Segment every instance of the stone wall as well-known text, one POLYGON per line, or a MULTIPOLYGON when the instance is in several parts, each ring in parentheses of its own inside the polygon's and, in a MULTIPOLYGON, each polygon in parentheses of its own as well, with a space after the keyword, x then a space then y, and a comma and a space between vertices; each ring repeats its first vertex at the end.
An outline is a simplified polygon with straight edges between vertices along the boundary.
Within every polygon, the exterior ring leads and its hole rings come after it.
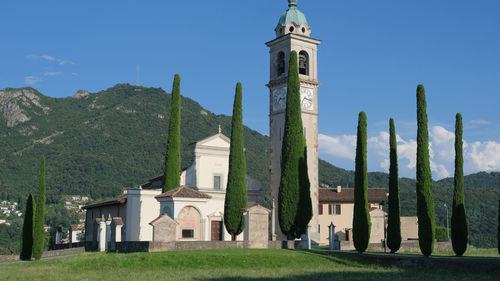
MULTIPOLYGON (((255 243, 250 241, 174 241, 172 242, 122 242, 116 243, 116 250, 123 253, 140 252, 157 252, 174 251, 197 250, 222 249, 251 248, 270 248, 279 249, 283 247, 282 241, 268 241, 266 246, 259 242, 255 243)), ((291 240, 289 247, 295 248, 295 242, 291 240)))

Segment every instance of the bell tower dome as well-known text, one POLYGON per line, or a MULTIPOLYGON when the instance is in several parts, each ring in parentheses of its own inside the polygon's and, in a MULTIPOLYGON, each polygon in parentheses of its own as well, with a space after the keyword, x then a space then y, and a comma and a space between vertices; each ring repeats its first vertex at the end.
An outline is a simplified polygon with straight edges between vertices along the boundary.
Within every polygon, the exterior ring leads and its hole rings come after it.
MULTIPOLYGON (((301 98, 303 131, 306 139, 308 171, 313 211, 313 216, 309 224, 311 228, 311 239, 319 240, 318 214, 319 196, 318 171, 318 88, 320 84, 317 78, 317 48, 321 41, 311 37, 311 29, 304 14, 297 7, 297 0, 288 0, 288 9, 281 16, 275 30, 276 38, 266 43, 270 50, 270 80, 267 86, 270 90, 269 106, 270 126, 270 174, 271 196, 276 209, 277 204, 281 172, 281 148, 283 139, 288 76, 288 64, 291 51, 296 51, 299 59, 299 75, 301 86, 300 92, 301 98)), ((273 231, 277 239, 286 239, 280 229, 279 222, 276 217, 273 224, 273 231)), ((274 213, 277 215, 277 208, 274 213)))

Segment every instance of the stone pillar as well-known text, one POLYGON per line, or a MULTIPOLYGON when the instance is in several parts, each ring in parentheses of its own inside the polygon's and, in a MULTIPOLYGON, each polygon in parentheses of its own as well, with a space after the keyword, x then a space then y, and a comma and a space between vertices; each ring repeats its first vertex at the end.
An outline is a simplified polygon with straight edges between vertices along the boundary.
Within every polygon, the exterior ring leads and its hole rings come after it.
POLYGON ((115 242, 121 242, 122 236, 122 225, 116 225, 115 232, 115 242))
POLYGON ((209 239, 208 240, 206 236, 207 230, 206 231, 207 223, 207 219, 201 219, 201 224, 200 222, 201 228, 201 235, 200 240, 203 241, 208 241, 209 239))
POLYGON ((307 250, 311 250, 311 225, 308 225, 307 228, 307 234, 306 232, 307 238, 307 250))
POLYGON ((332 250, 340 250, 340 241, 335 233, 335 226, 332 221, 332 223, 329 226, 329 249, 332 250))
POLYGON ((105 244, 105 250, 109 250, 109 244, 111 241, 111 224, 112 220, 110 215, 109 214, 108 219, 105 223, 106 225, 105 244))
POLYGON ((276 236, 277 238, 276 231, 276 210, 275 201, 273 198, 272 203, 272 216, 271 233, 271 239, 272 241, 276 241, 276 236))
POLYGON ((104 218, 104 215, 102 215, 102 217, 99 223, 98 236, 98 250, 101 251, 101 252, 106 250, 106 222, 104 218))

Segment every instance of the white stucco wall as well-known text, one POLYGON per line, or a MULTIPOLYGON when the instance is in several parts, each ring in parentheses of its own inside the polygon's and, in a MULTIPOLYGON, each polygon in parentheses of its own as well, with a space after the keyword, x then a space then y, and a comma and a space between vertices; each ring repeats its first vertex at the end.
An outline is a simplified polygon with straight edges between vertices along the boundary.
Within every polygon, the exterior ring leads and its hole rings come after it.
POLYGON ((149 223, 159 216, 160 212, 160 204, 154 197, 161 194, 161 190, 131 189, 127 191, 127 202, 125 228, 125 241, 152 241, 153 233, 153 228, 149 223))

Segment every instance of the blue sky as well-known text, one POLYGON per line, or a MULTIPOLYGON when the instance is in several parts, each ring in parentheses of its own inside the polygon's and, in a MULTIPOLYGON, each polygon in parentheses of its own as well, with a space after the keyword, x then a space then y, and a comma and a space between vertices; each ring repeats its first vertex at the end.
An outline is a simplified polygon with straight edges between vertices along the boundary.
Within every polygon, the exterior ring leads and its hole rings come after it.
MULTIPOLYGON (((387 145, 388 118, 395 118, 399 139, 401 176, 415 177, 414 155, 416 132, 416 111, 415 88, 420 82, 426 86, 434 179, 453 175, 453 137, 455 114, 460 111, 464 116, 465 172, 500 171, 500 89, 498 85, 500 78, 500 2, 495 0, 461 1, 403 1, 389 0, 313 1, 299 0, 298 7, 305 14, 312 29, 312 37, 324 40, 319 48, 319 110, 320 156, 338 166, 353 170, 354 140, 359 110, 365 110, 368 116, 369 152, 369 171, 386 171, 388 155, 387 145)), ((264 43, 274 38, 274 30, 280 15, 287 9, 287 0, 228 1, 22 1, 1 1, 0 34, 0 88, 32 86, 44 94, 55 97, 72 96, 79 88, 95 92, 111 87, 117 83, 136 83, 136 65, 140 65, 140 85, 170 90, 174 73, 180 73, 182 78, 182 94, 197 101, 206 108, 218 114, 231 114, 235 83, 241 80, 244 88, 244 124, 268 135, 268 104, 269 54, 264 43)))

